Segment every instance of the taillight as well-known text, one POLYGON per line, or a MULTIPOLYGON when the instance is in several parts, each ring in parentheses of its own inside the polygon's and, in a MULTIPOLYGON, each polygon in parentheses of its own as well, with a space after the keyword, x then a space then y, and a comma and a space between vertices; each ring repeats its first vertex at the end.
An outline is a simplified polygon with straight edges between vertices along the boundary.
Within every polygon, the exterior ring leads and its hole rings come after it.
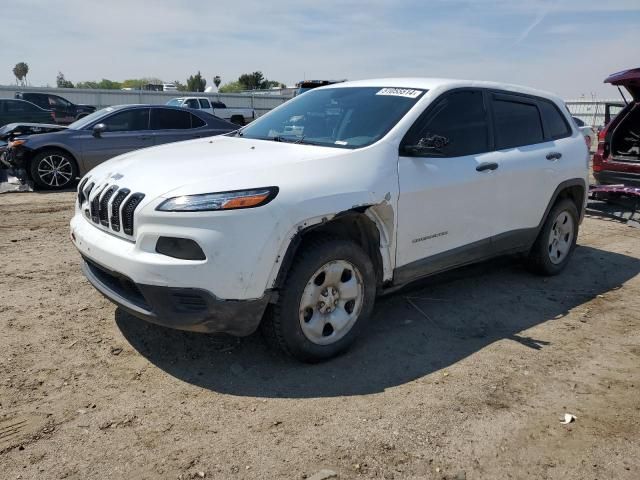
POLYGON ((603 162, 608 157, 606 146, 606 140, 607 126, 605 126, 600 132, 598 136, 598 145, 597 150, 593 157, 593 172, 599 172, 604 169, 603 162))
POLYGON ((55 122, 56 118, 55 119, 55 114, 52 110, 50 113, 53 121, 55 122))

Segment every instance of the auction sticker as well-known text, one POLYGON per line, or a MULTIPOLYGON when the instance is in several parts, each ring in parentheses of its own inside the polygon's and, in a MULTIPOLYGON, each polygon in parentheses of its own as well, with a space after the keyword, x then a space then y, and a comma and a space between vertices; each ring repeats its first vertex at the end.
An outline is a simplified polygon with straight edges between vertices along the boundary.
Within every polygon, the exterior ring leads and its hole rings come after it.
POLYGON ((410 98, 417 98, 422 92, 422 90, 409 89, 401 88, 383 88, 375 94, 377 95, 394 96, 398 96, 410 98))

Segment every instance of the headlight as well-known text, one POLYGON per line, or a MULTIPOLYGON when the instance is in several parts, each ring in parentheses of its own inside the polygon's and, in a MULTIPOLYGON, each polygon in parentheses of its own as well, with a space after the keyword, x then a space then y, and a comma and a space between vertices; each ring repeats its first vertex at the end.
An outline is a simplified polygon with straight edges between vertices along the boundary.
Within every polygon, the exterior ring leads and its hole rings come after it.
POLYGON ((227 210, 259 207, 268 203, 278 194, 278 187, 265 187, 256 189, 192 195, 181 196, 168 199, 159 205, 156 210, 161 211, 184 212, 227 210))
POLYGON ((18 139, 8 143, 8 148, 11 148, 19 146, 24 144, 27 141, 24 139, 18 139))

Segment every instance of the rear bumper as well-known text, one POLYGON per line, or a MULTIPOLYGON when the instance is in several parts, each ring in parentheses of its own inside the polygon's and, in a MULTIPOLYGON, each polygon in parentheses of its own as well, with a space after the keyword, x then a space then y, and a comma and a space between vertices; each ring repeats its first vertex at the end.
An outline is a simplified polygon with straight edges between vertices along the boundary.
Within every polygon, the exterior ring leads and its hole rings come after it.
POLYGON ((608 170, 604 170, 599 172, 593 172, 593 176, 598 184, 612 185, 621 184, 635 186, 640 186, 640 173, 636 173, 608 170))
POLYGON ((107 298, 131 314, 146 321, 174 329, 211 333, 225 333, 237 336, 248 336, 257 329, 269 300, 269 295, 265 294, 262 298, 254 300, 221 300, 204 290, 192 288, 179 288, 137 284, 124 275, 110 270, 85 257, 82 267, 83 273, 92 285, 107 298))

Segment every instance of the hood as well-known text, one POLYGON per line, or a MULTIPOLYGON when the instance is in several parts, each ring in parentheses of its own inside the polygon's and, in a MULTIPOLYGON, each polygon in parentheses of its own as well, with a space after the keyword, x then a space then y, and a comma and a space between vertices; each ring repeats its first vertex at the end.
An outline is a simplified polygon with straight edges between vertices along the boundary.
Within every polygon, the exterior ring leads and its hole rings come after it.
POLYGON ((21 137, 28 141, 24 145, 26 148, 33 149, 42 147, 49 143, 56 144, 64 140, 65 137, 76 131, 70 130, 65 126, 61 126, 57 125, 58 128, 44 129, 39 134, 37 130, 31 133, 27 132, 21 133, 21 137))
POLYGON ((640 101, 640 68, 635 68, 612 74, 605 79, 604 83, 609 83, 616 86, 622 86, 626 88, 635 101, 640 101))
POLYGON ((77 106, 76 104, 77 109, 81 111, 91 112, 95 112, 96 111, 96 107, 91 105, 82 104, 78 104, 77 106))
POLYGON ((128 153, 110 160, 96 167, 87 174, 98 184, 107 183, 125 187, 135 192, 142 192, 149 199, 161 196, 171 196, 243 189, 280 185, 284 175, 294 169, 307 168, 308 161, 344 155, 351 151, 338 148, 325 147, 232 137, 218 136, 209 138, 169 144, 128 153))
POLYGON ((68 127, 56 124, 32 123, 11 123, 0 127, 0 138, 5 135, 27 135, 37 133, 43 133, 63 130, 68 127))

